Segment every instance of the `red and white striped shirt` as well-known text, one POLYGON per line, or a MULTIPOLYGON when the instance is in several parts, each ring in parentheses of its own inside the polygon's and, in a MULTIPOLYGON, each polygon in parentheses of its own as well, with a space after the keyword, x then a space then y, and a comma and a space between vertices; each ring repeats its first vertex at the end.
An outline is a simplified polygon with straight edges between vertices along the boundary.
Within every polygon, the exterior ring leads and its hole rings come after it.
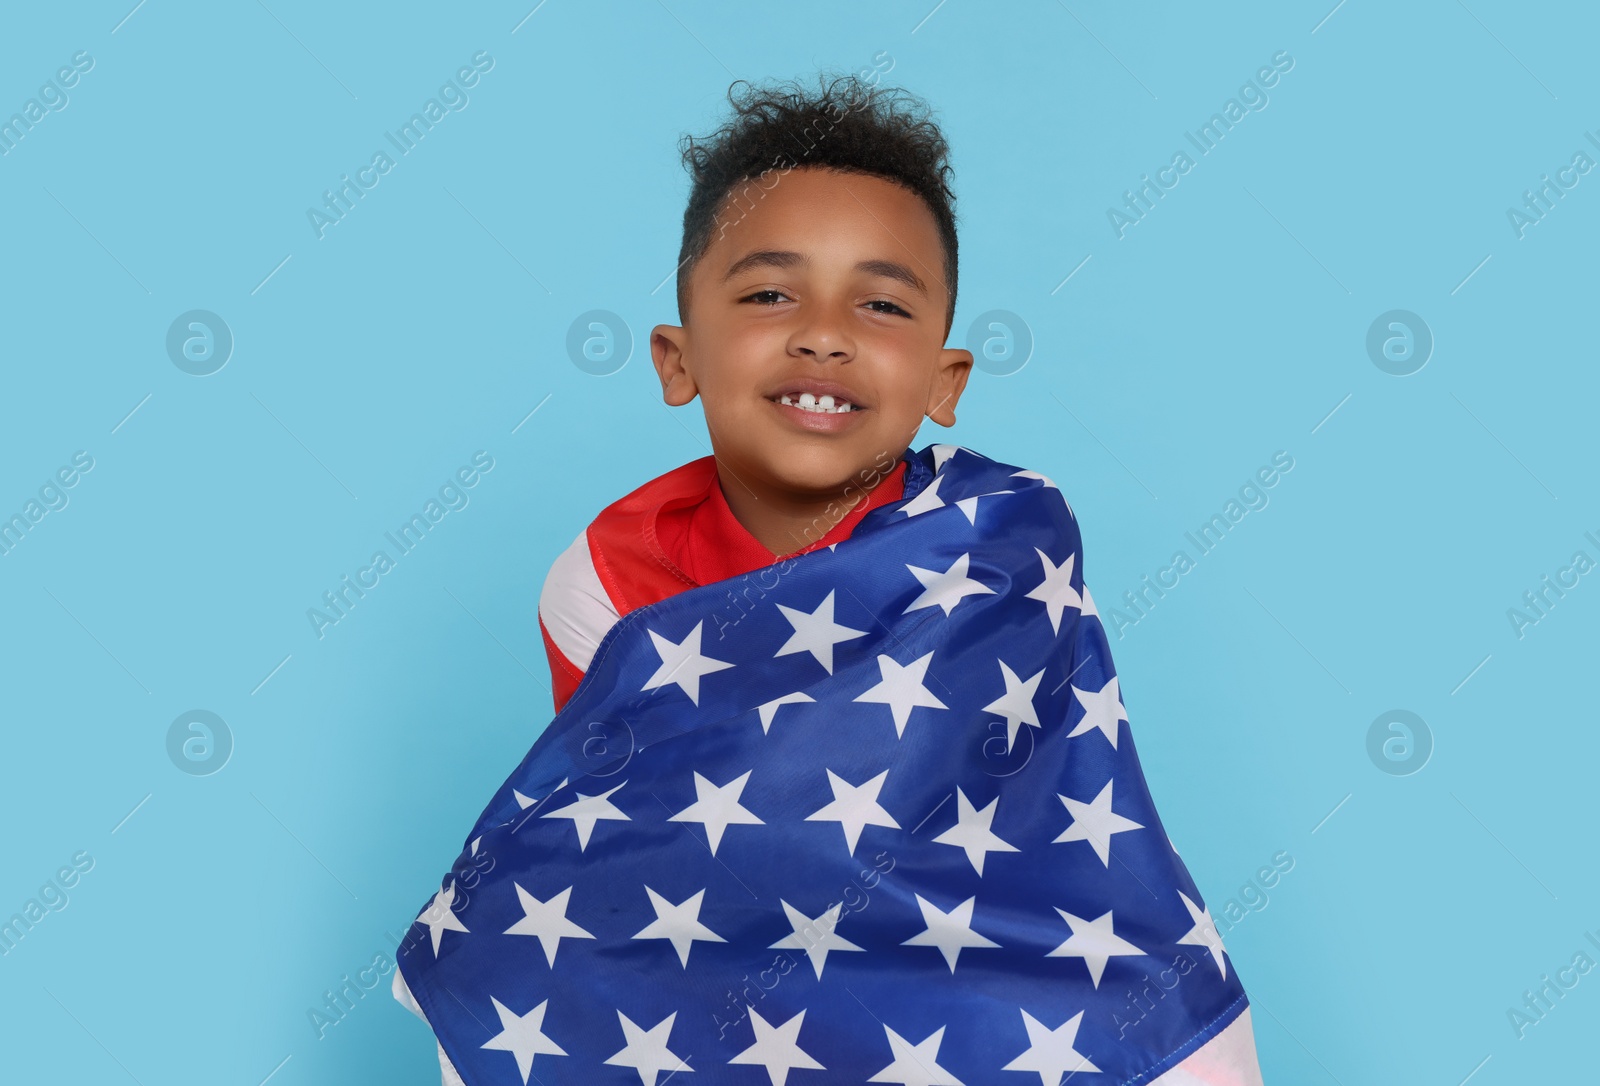
MULTIPOLYGON (((715 458, 708 455, 658 476, 605 508, 555 560, 544 583, 538 606, 539 624, 551 670, 554 705, 558 713, 576 689, 606 633, 624 614, 691 588, 734 577, 771 565, 790 555, 773 555, 732 513, 718 481, 715 458)), ((870 510, 902 497, 906 463, 903 458, 831 531, 791 554, 799 554, 843 541, 870 510)))

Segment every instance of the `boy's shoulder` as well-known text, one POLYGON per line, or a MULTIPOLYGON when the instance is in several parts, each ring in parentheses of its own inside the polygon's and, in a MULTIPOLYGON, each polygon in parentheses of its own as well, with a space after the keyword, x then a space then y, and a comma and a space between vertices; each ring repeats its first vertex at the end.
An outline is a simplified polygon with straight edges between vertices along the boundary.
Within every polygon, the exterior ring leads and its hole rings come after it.
POLYGON ((637 520, 668 505, 703 498, 717 479, 715 455, 708 455, 670 469, 648 480, 604 507, 591 523, 590 528, 598 525, 604 530, 609 530, 611 525, 631 519, 637 520))
POLYGON ((626 612, 694 583, 666 559, 655 536, 655 521, 664 510, 702 501, 716 481, 715 457, 707 456, 663 472, 605 506, 553 561, 541 589, 538 611, 546 635, 579 672, 586 669, 601 639, 614 623, 626 612))

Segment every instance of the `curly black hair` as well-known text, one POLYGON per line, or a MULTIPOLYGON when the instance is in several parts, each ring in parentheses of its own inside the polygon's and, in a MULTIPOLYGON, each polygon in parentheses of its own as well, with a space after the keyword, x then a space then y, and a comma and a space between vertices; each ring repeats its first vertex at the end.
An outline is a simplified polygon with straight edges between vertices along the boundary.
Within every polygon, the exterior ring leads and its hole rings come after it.
POLYGON ((957 281, 957 234, 948 145, 925 102, 902 88, 880 87, 852 75, 820 77, 816 94, 811 94, 798 81, 758 86, 741 79, 729 86, 728 97, 735 113, 731 120, 707 137, 684 136, 679 144, 685 166, 693 180, 684 219, 677 280, 678 320, 684 322, 689 309, 689 275, 712 243, 720 209, 737 188, 730 211, 761 198, 768 186, 754 184, 766 171, 812 166, 874 175, 899 184, 922 199, 935 218, 944 250, 944 277, 949 290, 945 335, 953 322, 957 281))

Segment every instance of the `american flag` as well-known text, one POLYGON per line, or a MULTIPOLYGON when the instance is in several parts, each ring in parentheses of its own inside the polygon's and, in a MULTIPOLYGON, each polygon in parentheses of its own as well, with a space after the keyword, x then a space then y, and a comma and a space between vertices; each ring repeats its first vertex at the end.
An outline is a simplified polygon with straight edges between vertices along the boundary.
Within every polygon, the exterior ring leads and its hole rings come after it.
POLYGON ((905 498, 869 512, 847 541, 630 612, 607 633, 580 687, 492 799, 396 956, 403 975, 465 1083, 624 1083, 833 1084, 1147 1083, 1243 1014, 1248 1001, 1206 906, 1158 818, 1140 767, 1104 629, 1082 577, 1081 539, 1073 512, 1051 479, 949 444, 907 453, 905 498))

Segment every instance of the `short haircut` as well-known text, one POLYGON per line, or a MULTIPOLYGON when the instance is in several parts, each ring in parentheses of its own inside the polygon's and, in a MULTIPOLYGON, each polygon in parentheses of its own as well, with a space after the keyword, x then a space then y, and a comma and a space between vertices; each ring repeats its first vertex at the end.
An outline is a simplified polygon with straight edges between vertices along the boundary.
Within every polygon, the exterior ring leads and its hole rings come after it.
POLYGON ((750 189, 734 202, 758 200, 766 188, 747 185, 769 170, 821 167, 876 176, 898 184, 918 196, 932 213, 942 242, 948 299, 945 335, 949 334, 956 301, 958 246, 948 145, 924 100, 900 88, 877 87, 849 74, 832 78, 819 77, 819 89, 813 94, 796 82, 756 86, 739 79, 727 91, 735 116, 707 137, 683 136, 679 149, 693 181, 685 213, 677 279, 677 300, 680 324, 688 320, 690 275, 716 236, 718 212, 734 189, 750 189))

